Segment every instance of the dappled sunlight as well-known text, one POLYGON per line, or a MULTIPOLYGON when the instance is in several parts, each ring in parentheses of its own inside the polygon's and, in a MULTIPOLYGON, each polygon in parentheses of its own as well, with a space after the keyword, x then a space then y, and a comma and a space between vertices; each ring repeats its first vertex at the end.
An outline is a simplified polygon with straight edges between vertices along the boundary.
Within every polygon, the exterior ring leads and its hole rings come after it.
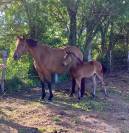
MULTIPOLYGON (((83 132, 98 133, 121 133, 121 131, 129 132, 128 126, 129 122, 128 120, 129 118, 128 111, 129 113, 129 103, 127 98, 128 96, 128 92, 126 95, 125 91, 122 91, 123 88, 117 87, 116 77, 113 77, 113 80, 106 79, 106 82, 108 82, 109 92, 109 97, 105 98, 104 97, 99 88, 98 87, 97 96, 95 100, 90 96, 86 96, 79 102, 77 102, 77 96, 69 97, 69 93, 66 91, 61 91, 60 87, 59 90, 53 91, 54 95, 53 101, 48 101, 47 99, 49 94, 47 92, 47 95, 43 101, 39 100, 41 93, 41 89, 39 88, 30 89, 29 91, 23 91, 19 94, 7 94, 0 99, 0 119, 1 117, 0 126, 2 130, 4 126, 8 130, 13 129, 14 133, 20 131, 30 131, 35 130, 36 132, 41 131, 45 133, 53 132, 55 131, 73 133, 77 132, 79 133, 83 132)), ((129 89, 125 81, 121 80, 120 83, 126 86, 125 89, 127 90, 129 89)))

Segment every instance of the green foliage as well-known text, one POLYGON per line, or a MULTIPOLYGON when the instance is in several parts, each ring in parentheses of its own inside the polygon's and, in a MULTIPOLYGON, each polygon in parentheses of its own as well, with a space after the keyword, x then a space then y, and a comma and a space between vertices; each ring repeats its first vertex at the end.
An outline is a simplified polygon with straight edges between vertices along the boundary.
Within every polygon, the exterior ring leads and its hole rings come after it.
POLYGON ((118 47, 113 50, 112 55, 112 66, 113 70, 123 70, 127 69, 128 64, 127 63, 128 50, 129 49, 125 48, 125 46, 121 47, 118 47))
MULTIPOLYGON (((117 47, 113 48, 114 46, 116 44, 112 44, 113 46, 110 46, 111 37, 112 33, 122 34, 127 35, 129 31, 128 25, 129 21, 129 0, 118 0, 120 1, 112 0, 97 0, 93 1, 89 0, 82 0, 78 1, 72 0, 68 3, 68 2, 64 0, 58 1, 60 0, 31 0, 29 1, 25 0, 19 1, 21 0, 15 0, 4 6, 4 8, 0 8, 0 49, 6 49, 9 53, 9 57, 7 63, 7 73, 6 77, 8 84, 8 88, 13 88, 19 89, 22 84, 26 86, 26 85, 30 86, 39 84, 39 80, 33 77, 37 76, 33 67, 32 59, 28 56, 24 56, 19 62, 15 62, 12 57, 14 52, 15 46, 15 39, 17 35, 28 34, 25 36, 31 37, 39 41, 52 46, 53 47, 60 47, 65 45, 63 44, 67 44, 70 32, 70 19, 68 9, 75 11, 75 7, 77 7, 77 14, 76 18, 77 28, 77 45, 85 54, 88 43, 92 41, 93 45, 92 50, 92 57, 95 59, 99 59, 109 69, 109 55, 105 53, 110 49, 113 49, 113 61, 113 66, 115 70, 116 68, 114 65, 118 63, 118 57, 120 60, 118 66, 122 64, 126 64, 127 55, 123 53, 127 53, 128 52, 123 50, 127 48, 121 46, 121 44, 117 44, 117 47), (102 46, 103 45, 102 40, 104 41, 106 51, 103 51, 102 46), (15 79, 17 82, 14 83, 15 79), (75 5, 78 4, 78 6, 75 5)), ((60 80, 63 81, 67 79, 67 76, 61 76, 60 80)))

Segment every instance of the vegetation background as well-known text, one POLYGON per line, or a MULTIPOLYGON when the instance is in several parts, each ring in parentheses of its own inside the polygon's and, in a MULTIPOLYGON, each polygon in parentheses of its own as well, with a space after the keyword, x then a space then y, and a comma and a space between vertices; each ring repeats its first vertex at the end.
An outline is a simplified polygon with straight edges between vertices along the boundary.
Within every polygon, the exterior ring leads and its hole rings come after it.
MULTIPOLYGON (((1 0, 0 3, 0 49, 8 51, 7 69, 6 78, 6 87, 10 90, 19 89, 33 86, 38 84, 38 78, 35 78, 36 74, 33 68, 32 58, 26 55, 19 61, 15 62, 12 57, 15 47, 15 40, 17 35, 25 35, 32 38, 49 45, 52 47, 60 47, 67 44, 71 45, 75 45, 81 49, 84 54, 84 60, 97 59, 104 63, 105 67, 109 70, 115 71, 114 70, 128 69, 128 49, 129 27, 129 0, 1 0), (112 50, 112 65, 110 69, 110 53, 112 50)), ((68 78, 63 76, 59 79, 62 81, 68 78)))

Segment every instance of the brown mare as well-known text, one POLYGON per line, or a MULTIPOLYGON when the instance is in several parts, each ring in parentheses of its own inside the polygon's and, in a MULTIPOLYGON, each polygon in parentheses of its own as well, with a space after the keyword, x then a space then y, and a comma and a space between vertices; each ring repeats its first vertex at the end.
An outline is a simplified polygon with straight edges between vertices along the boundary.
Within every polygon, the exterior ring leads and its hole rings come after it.
MULTIPOLYGON (((44 87, 44 82, 47 82, 49 90, 50 95, 48 99, 49 100, 51 100, 53 96, 51 86, 51 74, 54 73, 62 73, 66 71, 68 69, 63 65, 62 60, 63 60, 66 53, 66 49, 70 49, 80 60, 83 60, 83 55, 79 48, 78 48, 74 46, 68 46, 64 48, 51 48, 46 45, 40 43, 34 40, 30 39, 26 39, 23 37, 17 37, 16 42, 16 47, 13 58, 15 59, 13 60, 18 60, 22 55, 23 54, 27 52, 33 57, 35 69, 36 69, 40 78, 42 87, 42 97, 40 98, 44 99, 45 95, 46 95, 44 87)), ((72 80, 73 82, 71 95, 74 93, 75 89, 74 90, 75 86, 76 83, 74 79, 72 80)), ((71 77, 73 74, 71 70, 72 70, 72 66, 70 72, 71 77)))
POLYGON ((81 95, 80 93, 81 89, 81 82, 82 78, 88 78, 92 77, 93 79, 94 90, 93 91, 93 95, 95 98, 96 90, 96 75, 101 82, 102 84, 102 86, 104 89, 105 96, 107 96, 107 94, 103 79, 103 72, 101 63, 97 62, 99 61, 94 61, 84 62, 77 57, 73 52, 69 51, 65 52, 68 53, 64 56, 64 60, 63 62, 64 66, 68 66, 70 69, 72 65, 72 71, 73 75, 72 75, 75 80, 78 87, 78 98, 80 101, 81 95))

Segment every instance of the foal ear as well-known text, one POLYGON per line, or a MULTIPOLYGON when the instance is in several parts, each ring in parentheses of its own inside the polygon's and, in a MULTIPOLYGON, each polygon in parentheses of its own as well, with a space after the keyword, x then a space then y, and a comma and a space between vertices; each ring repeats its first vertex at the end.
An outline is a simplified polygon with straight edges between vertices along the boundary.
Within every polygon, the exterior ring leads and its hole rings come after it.
POLYGON ((70 47, 66 47, 65 50, 65 51, 67 54, 71 54, 72 52, 70 47))

